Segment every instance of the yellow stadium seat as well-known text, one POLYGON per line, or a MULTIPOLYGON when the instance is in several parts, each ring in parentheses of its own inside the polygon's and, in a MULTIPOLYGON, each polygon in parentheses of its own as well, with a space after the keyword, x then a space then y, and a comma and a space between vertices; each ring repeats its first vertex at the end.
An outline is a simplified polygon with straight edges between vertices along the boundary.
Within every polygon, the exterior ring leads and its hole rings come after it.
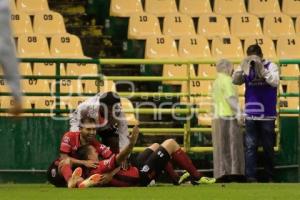
POLYGON ((287 81, 283 80, 285 81, 280 81, 280 85, 283 93, 299 93, 299 82, 297 81, 287 81))
POLYGON ((215 78, 217 75, 217 71, 215 65, 205 64, 200 64, 198 67, 198 77, 205 78, 215 78))
MULTIPOLYGON (((0 108, 3 109, 8 109, 6 110, 12 109, 12 108, 15 103, 15 101, 13 97, 11 96, 2 96, 0 99, 0 108)), ((32 109, 32 107, 30 103, 27 99, 27 97, 23 97, 22 102, 22 108, 25 109, 32 109)), ((11 114, 5 113, 1 113, 0 115, 3 116, 8 116, 11 114)), ((21 114, 21 116, 28 116, 28 114, 21 114)))
POLYGON ((252 14, 256 15, 259 17, 263 17, 270 14, 276 14, 280 13, 280 9, 279 5, 278 0, 266 0, 268 1, 262 0, 252 0, 248 1, 248 12, 252 14))
POLYGON ((175 13, 177 12, 176 1, 174 0, 145 0, 145 11, 151 14, 153 14, 157 16, 162 17, 169 14, 175 13))
MULTIPOLYGON (((136 125, 138 121, 137 120, 134 113, 125 113, 125 117, 128 124, 129 125, 136 125)), ((131 101, 129 99, 125 98, 121 98, 121 103, 122 109, 134 109, 134 108, 131 101)))
POLYGON ((244 0, 215 0, 214 5, 214 12, 218 14, 220 14, 226 16, 230 16, 234 14, 241 13, 245 13, 246 11, 245 7, 244 0))
POLYGON ((229 27, 227 19, 223 16, 222 15, 210 14, 204 14, 206 15, 201 15, 198 20, 198 24, 197 33, 200 35, 202 35, 207 38, 210 39, 217 36, 225 36, 230 35, 229 27))
POLYGON ((174 37, 172 38, 178 39, 183 36, 195 35, 196 34, 193 21, 191 17, 177 13, 178 14, 174 14, 166 15, 164 19, 163 32, 164 35, 168 35, 174 37))
POLYGON ((163 36, 155 36, 149 37, 146 41, 145 58, 171 58, 178 57, 178 54, 176 45, 175 40, 174 40, 169 36, 165 36, 161 35, 163 36))
POLYGON ((50 57, 49 49, 47 41, 45 37, 41 35, 33 34, 28 34, 26 35, 20 35, 18 38, 18 45, 17 52, 18 50, 18 55, 23 58, 30 57, 30 58, 35 57, 42 58, 46 58, 50 57))
MULTIPOLYGON (((200 96, 211 96, 212 84, 214 82, 210 81, 205 81, 195 80, 191 80, 190 83, 190 95, 191 93, 190 99, 190 103, 193 104, 197 104, 200 102, 202 97, 200 96)), ((182 93, 186 93, 188 92, 187 83, 185 82, 183 82, 181 87, 181 91, 182 93)), ((187 104, 189 103, 187 97, 181 97, 180 100, 181 103, 187 104)))
POLYGON ((110 9, 110 16, 127 17, 137 13, 143 12, 143 10, 141 0, 125 0, 127 1, 121 0, 111 0, 110 9))
MULTIPOLYGON (((27 96, 25 100, 26 101, 30 104, 32 110, 33 109, 55 109, 55 101, 56 103, 55 97, 51 97, 35 96, 29 97, 27 96)), ((29 107, 28 109, 30 109, 29 107)))
POLYGON ((66 93, 71 95, 72 94, 82 94, 84 92, 83 89, 83 81, 81 80, 73 80, 67 79, 64 79, 60 80, 60 92, 62 93, 66 93))
POLYGON ((299 72, 299 65, 297 64, 290 64, 288 65, 280 65, 281 75, 284 76, 298 76, 300 75, 299 72))
POLYGON ((10 92, 10 89, 6 81, 2 78, 0 80, 0 92, 5 92, 6 93, 10 92))
POLYGON ((9 0, 9 7, 11 12, 14 12, 18 9, 16 7, 15 0, 9 0))
POLYGON ((282 3, 282 11, 283 13, 293 17, 295 17, 299 16, 300 5, 300 1, 296 0, 283 0, 282 3))
POLYGON ((244 39, 249 36, 258 35, 262 35, 262 31, 261 26, 259 20, 255 15, 248 14, 244 13, 246 14, 241 14, 233 15, 231 19, 231 35, 234 36, 235 36, 241 39, 244 39))
POLYGON ((52 76, 56 75, 56 68, 55 63, 35 63, 33 69, 33 75, 39 75, 44 76, 49 75, 47 76, 51 75, 52 76))
POLYGON ((83 89, 84 93, 88 93, 90 94, 92 93, 107 92, 111 91, 116 92, 116 88, 115 84, 112 80, 108 80, 104 79, 105 80, 81 80, 82 82, 83 89))
POLYGON ((299 97, 289 97, 285 98, 281 97, 280 99, 280 103, 279 104, 281 109, 298 109, 299 111, 299 97))
POLYGON ((286 36, 280 37, 277 41, 277 56, 282 59, 299 59, 300 57, 300 53, 299 55, 300 49, 300 36, 295 36, 295 35, 293 36, 286 36))
POLYGON ((296 28, 296 31, 299 36, 300 32, 300 16, 298 16, 296 20, 296 26, 295 24, 296 28))
POLYGON ((179 12, 193 17, 197 17, 203 14, 207 14, 212 13, 211 5, 209 0, 200 0, 202 1, 196 0, 180 0, 179 8, 179 12))
POLYGON ((39 92, 46 93, 50 93, 54 94, 55 92, 55 80, 51 80, 37 79, 29 79, 25 80, 21 80, 22 90, 23 92, 28 93, 41 93, 39 92))
POLYGON ((19 71, 20 75, 33 75, 33 70, 30 64, 28 63, 20 63, 19 66, 19 71))
POLYGON ((98 73, 98 68, 96 64, 92 64, 76 63, 68 63, 66 66, 66 70, 65 75, 80 76, 86 76, 91 75, 91 76, 99 74, 98 73))
POLYGON ((246 53, 247 49, 250 45, 257 44, 261 47, 263 53, 263 57, 269 59, 273 59, 277 58, 273 41, 269 37, 265 36, 250 36, 245 39, 244 46, 244 51, 246 56, 246 53))
POLYGON ((48 1, 46 0, 17 0, 17 5, 16 3, 18 10, 20 10, 29 13, 34 13, 38 12, 47 11, 49 10, 48 3, 48 1))
POLYGON ((11 24, 13 35, 16 36, 24 34, 32 34, 33 32, 32 26, 29 15, 26 15, 28 14, 22 12, 12 11, 11 16, 11 24))
POLYGON ((160 25, 157 17, 153 15, 146 13, 140 13, 138 14, 132 15, 129 20, 128 34, 128 38, 131 39, 145 39, 150 36, 162 35, 161 34, 160 25))
POLYGON ((235 37, 217 37, 212 40, 212 56, 213 56, 218 59, 224 58, 231 59, 242 59, 244 56, 242 47, 241 43, 239 39, 235 37))
POLYGON ((181 37, 179 41, 179 48, 178 52, 180 57, 187 58, 196 58, 194 59, 201 58, 211 58, 211 55, 209 45, 207 40, 205 37, 197 35, 191 35, 193 36, 189 36, 181 37))
MULTIPOLYGON (((165 64, 163 67, 163 77, 168 78, 187 78, 188 74, 187 69, 187 65, 181 65, 165 64)), ((182 81, 175 81, 169 80, 171 81, 163 81, 163 84, 176 85, 180 85, 184 82, 182 81)), ((193 65, 190 65, 189 67, 190 73, 190 77, 195 77, 195 71, 193 65)))
POLYGON ((45 37, 50 37, 56 34, 62 34, 66 33, 65 24, 62 15, 56 12, 48 11, 49 12, 36 13, 34 17, 33 29, 36 34, 41 34, 47 36, 45 37))
POLYGON ((71 58, 81 58, 84 56, 83 53, 81 43, 78 37, 74 35, 68 34, 64 34, 60 35, 57 35, 53 36, 51 40, 50 51, 51 56, 58 58, 62 57, 71 58))
POLYGON ((277 14, 272 15, 269 15, 265 16, 264 21, 263 29, 264 31, 264 35, 271 37, 272 39, 276 39, 281 36, 291 35, 295 34, 295 32, 294 25, 292 20, 289 16, 281 14, 277 14))
POLYGON ((203 126, 211 126, 213 114, 213 101, 211 97, 199 97, 198 99, 197 106, 199 109, 204 111, 207 113, 199 113, 197 117, 198 119, 198 125, 203 126))
POLYGON ((79 97, 61 97, 60 100, 60 109, 62 109, 75 110, 78 106, 81 103, 85 101, 88 97, 81 96, 79 97))

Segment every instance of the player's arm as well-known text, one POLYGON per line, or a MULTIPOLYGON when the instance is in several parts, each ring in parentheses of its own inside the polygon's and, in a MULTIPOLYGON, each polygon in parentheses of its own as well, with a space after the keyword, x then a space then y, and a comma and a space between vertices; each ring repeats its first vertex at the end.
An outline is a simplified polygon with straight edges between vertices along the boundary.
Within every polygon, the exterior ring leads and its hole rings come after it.
POLYGON ((67 154, 63 153, 60 153, 60 158, 63 159, 70 159, 70 160, 72 164, 73 165, 84 166, 88 168, 97 168, 98 164, 98 162, 90 160, 79 160, 75 158, 71 157, 67 154))
POLYGON ((108 183, 112 180, 113 176, 119 172, 120 168, 119 166, 118 168, 116 168, 112 171, 107 173, 101 174, 101 177, 99 182, 99 186, 104 185, 108 183))
POLYGON ((269 69, 262 68, 261 71, 262 69, 261 73, 265 79, 267 83, 273 87, 277 87, 279 84, 279 73, 278 66, 276 64, 272 63, 270 63, 269 69))
POLYGON ((129 144, 124 147, 120 152, 120 153, 116 155, 116 163, 119 165, 124 161, 127 159, 128 155, 132 152, 133 148, 135 145, 139 134, 139 130, 137 124, 135 127, 134 125, 132 132, 128 137, 129 140, 129 144))

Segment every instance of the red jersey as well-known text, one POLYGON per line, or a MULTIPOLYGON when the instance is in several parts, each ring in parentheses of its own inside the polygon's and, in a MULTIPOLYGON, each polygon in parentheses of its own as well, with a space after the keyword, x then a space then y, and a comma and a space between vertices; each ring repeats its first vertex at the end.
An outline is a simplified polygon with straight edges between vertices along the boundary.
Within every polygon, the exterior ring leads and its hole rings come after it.
POLYGON ((139 184, 140 178, 139 171, 136 167, 132 166, 131 166, 126 170, 122 170, 122 169, 115 175, 114 176, 112 180, 108 183, 109 186, 118 187, 124 187, 137 186, 141 185, 139 184))
MULTIPOLYGON (((77 149, 81 146, 80 141, 80 132, 66 132, 62 138, 60 148, 60 152, 66 154, 67 154, 71 157, 76 158, 76 153, 77 149)), ((108 147, 105 146, 95 139, 89 143, 90 145, 94 146, 97 151, 98 155, 100 155, 103 159, 107 159, 111 157, 113 154, 108 147)))

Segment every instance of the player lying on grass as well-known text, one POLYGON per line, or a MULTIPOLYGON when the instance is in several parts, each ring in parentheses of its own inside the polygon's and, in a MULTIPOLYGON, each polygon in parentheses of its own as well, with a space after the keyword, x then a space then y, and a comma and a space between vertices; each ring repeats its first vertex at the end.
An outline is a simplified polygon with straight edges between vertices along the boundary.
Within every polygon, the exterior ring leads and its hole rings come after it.
POLYGON ((54 161, 52 163, 48 169, 47 174, 49 182, 57 187, 67 187, 71 188, 78 187, 86 187, 90 184, 94 182, 98 182, 101 176, 98 174, 88 177, 86 181, 83 181, 81 168, 77 166, 83 166, 88 169, 98 168, 98 160, 92 160, 88 159, 80 160, 76 158, 76 152, 79 147, 83 145, 90 145, 94 148, 97 153, 97 155, 108 162, 113 161, 114 163, 119 164, 125 160, 131 152, 135 144, 138 137, 139 131, 137 126, 133 128, 132 135, 128 136, 129 140, 129 144, 118 154, 113 154, 110 149, 96 140, 96 121, 92 118, 86 117, 86 116, 81 119, 79 132, 69 132, 65 133, 62 139, 60 147, 60 157, 54 161), (73 173, 72 169, 75 169, 73 173))
POLYGON ((87 160, 92 160, 99 163, 98 167, 93 169, 87 169, 86 173, 87 177, 95 174, 100 174, 101 176, 98 186, 104 185, 109 186, 123 187, 130 186, 147 186, 153 179, 154 181, 164 169, 167 164, 171 161, 177 165, 181 168, 187 171, 178 182, 178 184, 182 183, 183 179, 190 177, 191 183, 196 185, 202 183, 207 184, 214 183, 216 180, 213 178, 204 177, 201 173, 197 171, 191 160, 186 153, 182 150, 177 142, 173 139, 167 139, 160 145, 157 143, 155 143, 150 146, 143 152, 138 155, 137 160, 135 166, 130 166, 126 171, 115 167, 118 165, 110 160, 112 159, 99 161, 98 158, 98 154, 95 148, 91 145, 85 145, 80 147, 77 152, 79 159, 87 160))

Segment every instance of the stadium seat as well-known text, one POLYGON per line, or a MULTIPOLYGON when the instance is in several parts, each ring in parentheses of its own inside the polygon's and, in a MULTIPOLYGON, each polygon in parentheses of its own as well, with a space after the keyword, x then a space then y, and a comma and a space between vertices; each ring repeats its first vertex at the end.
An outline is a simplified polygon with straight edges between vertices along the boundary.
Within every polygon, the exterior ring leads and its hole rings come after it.
POLYGON ((71 110, 71 111, 76 109, 80 103, 81 103, 87 99, 89 97, 85 97, 82 96, 78 97, 60 97, 60 109, 66 109, 71 110))
POLYGON ((145 58, 171 58, 178 57, 178 54, 176 45, 175 40, 174 40, 169 36, 165 36, 161 35, 163 36, 155 36, 149 37, 146 41, 145 58))
POLYGON ((160 25, 157 17, 153 15, 146 13, 141 13, 139 14, 135 14, 131 16, 129 20, 128 33, 128 38, 131 39, 147 39, 147 37, 152 36, 161 35, 160 25))
POLYGON ((296 28, 296 32, 299 36, 300 34, 300 16, 298 16, 296 20, 296 25, 295 23, 296 28))
POLYGON ((283 76, 300 76, 299 69, 299 65, 297 64, 288 64, 283 65, 280 65, 280 69, 281 73, 279 73, 283 76))
POLYGON ((280 100, 280 109, 298 109, 299 111, 299 97, 289 97, 285 98, 281 97, 280 100))
POLYGON ((193 35, 189 36, 181 37, 179 41, 179 48, 178 52, 180 57, 185 58, 196 58, 194 59, 203 58, 211 58, 211 55, 209 45, 207 40, 205 37, 197 35, 193 35))
POLYGON ((49 12, 36 13, 34 17, 33 28, 35 33, 45 35, 46 37, 50 37, 56 34, 62 34, 66 33, 65 24, 62 15, 56 12, 48 11, 49 12))
POLYGON ((285 81, 281 80, 283 81, 280 81, 280 86, 281 86, 280 90, 281 89, 283 93, 299 93, 299 82, 297 80, 289 81, 283 80, 285 81))
MULTIPOLYGON (((244 96, 245 92, 245 85, 244 84, 242 85, 237 86, 237 92, 239 96, 243 96, 244 96)), ((240 98, 242 97, 238 97, 240 98)))
POLYGON ((28 57, 31 58, 35 57, 42 58, 49 58, 50 56, 48 44, 46 39, 44 36, 36 34, 27 34, 25 35, 20 35, 18 38, 18 46, 17 50, 19 57, 24 58, 28 57))
POLYGON ((51 56, 58 58, 64 57, 67 58, 81 58, 84 56, 83 53, 81 43, 78 37, 74 35, 68 34, 62 34, 60 35, 56 35, 51 38, 50 52, 51 56))
POLYGON ((17 6, 18 10, 23 11, 30 14, 32 13, 34 14, 38 12, 49 11, 48 2, 47 0, 17 0, 17 6))
POLYGON ((54 94, 55 90, 55 80, 36 79, 35 79, 23 79, 22 81, 21 79, 22 90, 23 92, 28 93, 49 93, 54 94))
POLYGON ((244 0, 215 0, 214 3, 214 12, 218 14, 220 14, 226 16, 230 16, 234 14, 243 13, 247 12, 246 11, 245 7, 244 0))
POLYGON ((51 97, 35 96, 29 97, 27 96, 25 100, 26 101, 30 104, 31 108, 26 108, 29 109, 55 109, 55 97, 51 97))
POLYGON ((67 79, 63 79, 61 80, 60 81, 60 91, 61 93, 74 94, 82 94, 83 92, 83 81, 81 80, 73 80, 67 79))
POLYGON ((282 11, 283 13, 288 15, 292 17, 296 17, 299 16, 300 12, 299 14, 300 6, 300 1, 298 0, 283 0, 282 3, 282 11))
POLYGON ((261 26, 259 20, 255 15, 248 14, 244 13, 246 14, 241 14, 233 15, 231 19, 231 35, 234 36, 235 36, 241 39, 244 39, 249 36, 260 35, 262 35, 262 31, 261 26))
MULTIPOLYGON (((163 67, 163 77, 168 78, 187 78, 188 74, 187 69, 187 65, 181 65, 165 64, 163 67)), ((180 85, 184 82, 182 81, 175 81, 169 80, 171 81, 163 81, 163 84, 176 85, 180 85)), ((195 77, 195 71, 193 65, 190 65, 189 69, 190 71, 190 77, 195 77)))
POLYGON ((111 0, 110 9, 110 16, 124 17, 128 17, 134 14, 143 12, 143 10, 141 0, 125 0, 127 1, 121 0, 111 0))
POLYGON ((269 15, 265 16, 264 21, 263 29, 264 31, 264 35, 271 37, 272 39, 276 39, 281 36, 292 35, 290 34, 295 34, 295 32, 294 25, 292 20, 289 16, 281 14, 275 14, 273 15, 269 15))
POLYGON ((249 36, 251 37, 247 37, 244 42, 244 51, 246 56, 246 53, 247 49, 250 45, 257 44, 261 47, 263 54, 264 58, 269 59, 276 59, 277 57, 275 50, 274 44, 270 37, 264 36, 249 36))
POLYGON ((212 13, 211 5, 209 0, 200 0, 202 1, 196 0, 180 0, 179 7, 179 12, 180 12, 184 14, 188 15, 192 17, 198 17, 203 14, 208 14, 212 13))
POLYGON ((285 59, 299 59, 300 57, 300 53, 299 55, 300 49, 300 36, 295 36, 285 36, 278 38, 277 43, 277 54, 278 58, 285 59))
POLYGON ((177 13, 175 14, 166 15, 164 19, 163 29, 163 33, 164 35, 168 35, 176 39, 178 39, 183 36, 195 35, 196 34, 194 24, 192 18, 186 15, 185 15, 177 13))
POLYGON ((213 110, 213 101, 211 97, 199 97, 198 99, 197 106, 201 111, 205 111, 207 113, 200 113, 197 115, 198 121, 198 125, 203 126, 211 126, 213 114, 212 112, 213 110))
MULTIPOLYGON (((132 126, 137 124, 137 120, 134 113, 125 113, 125 117, 128 124, 128 125, 132 126)), ((122 109, 134 109, 134 108, 131 101, 129 99, 125 98, 121 98, 121 103, 122 109)))
POLYGON ((83 92, 86 93, 90 94, 102 92, 107 92, 111 91, 116 92, 116 88, 115 84, 112 80, 108 80, 104 79, 105 80, 82 80, 83 92))
POLYGON ((227 19, 223 16, 222 15, 210 14, 204 14, 206 15, 201 15, 198 20, 198 23, 197 34, 201 35, 209 39, 212 39, 213 37, 220 36, 225 36, 230 35, 229 27, 227 19))
POLYGON ((153 14, 157 16, 162 17, 169 14, 176 13, 177 13, 177 9, 176 2, 175 0, 145 0, 145 11, 148 13, 153 14))
POLYGON ((218 38, 213 38, 212 43, 212 56, 216 58, 217 59, 225 58, 230 59, 243 59, 244 55, 241 43, 239 39, 235 37, 216 37, 218 38))
POLYGON ((32 34, 33 32, 31 21, 29 15, 26 15, 28 14, 22 12, 12 11, 11 16, 11 24, 13 35, 16 36, 24 34, 32 34))
MULTIPOLYGON (((33 70, 30 64, 31 63, 20 63, 19 66, 19 71, 20 75, 33 75, 33 70)), ((1 72, 1 68, 0 70, 1 72)))
POLYGON ((9 7, 11 12, 16 12, 17 8, 16 7, 15 0, 9 0, 9 7))
MULTIPOLYGON (((212 84, 214 82, 210 81, 205 81, 195 80, 191 80, 190 83, 190 95, 191 93, 190 99, 190 103, 193 104, 198 104, 200 101, 201 103, 201 98, 204 96, 211 96, 212 84)), ((181 91, 182 93, 186 93, 188 92, 187 83, 185 82, 183 82, 181 87, 181 91)), ((188 104, 189 103, 187 97, 181 97, 180 100, 180 102, 184 104, 188 104)))
POLYGON ((53 63, 34 63, 33 71, 33 75, 39 75, 44 76, 48 75, 52 76, 56 75, 56 65, 53 63))
POLYGON ((200 64, 198 67, 198 77, 205 78, 216 78, 217 74, 217 71, 215 65, 205 64, 200 64))
POLYGON ((248 12, 252 14, 256 15, 259 17, 263 17, 270 14, 278 14, 282 11, 280 11, 280 7, 278 1, 279 0, 252 0, 248 1, 248 12))
POLYGON ((76 63, 68 63, 65 68, 65 75, 77 76, 81 76, 96 75, 98 74, 98 68, 96 64, 92 64, 76 63))

